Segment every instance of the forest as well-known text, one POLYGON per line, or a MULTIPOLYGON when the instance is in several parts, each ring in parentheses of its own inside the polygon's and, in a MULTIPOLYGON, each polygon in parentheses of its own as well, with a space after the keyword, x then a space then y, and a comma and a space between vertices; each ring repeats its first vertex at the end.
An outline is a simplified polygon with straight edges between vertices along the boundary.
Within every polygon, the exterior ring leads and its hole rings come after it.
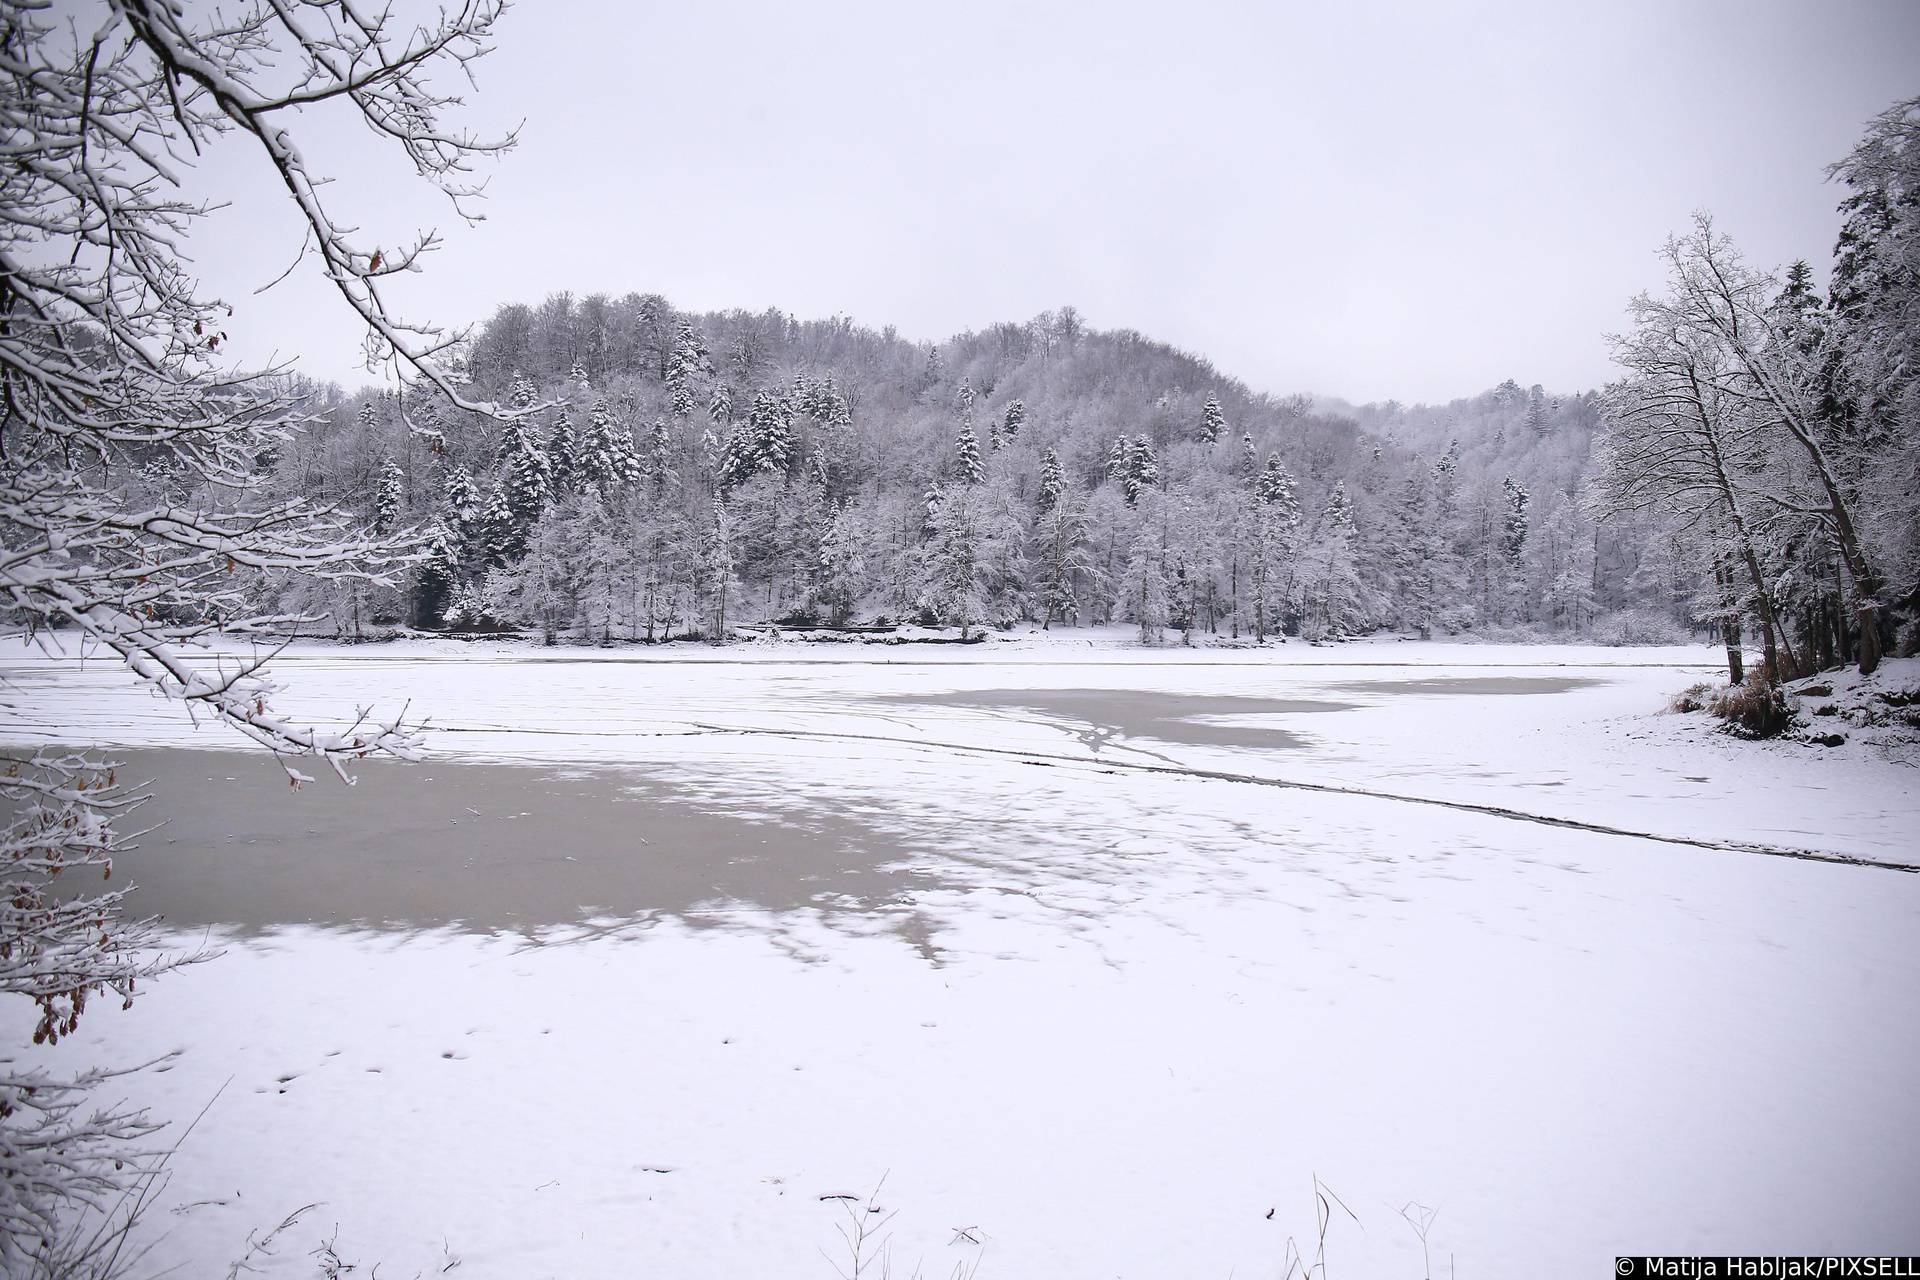
MULTIPOLYGON (((1145 641, 1326 639, 1390 628, 1408 633, 1646 641, 1703 633, 1756 639, 1777 677, 1913 645, 1916 578, 1914 399, 1914 106, 1892 108, 1840 166, 1846 221, 1823 296, 1804 260, 1778 278, 1748 266, 1706 217, 1666 246, 1667 292, 1633 299, 1630 331, 1612 339, 1625 375, 1604 390, 1554 391, 1516 379, 1448 405, 1363 404, 1256 391, 1206 361, 1135 332, 1093 329, 1071 306, 927 345, 853 322, 766 312, 685 313, 657 294, 569 295, 501 306, 447 362, 473 402, 505 407, 500 414, 451 409, 438 390, 304 388, 326 404, 310 428, 262 458, 279 488, 416 542, 412 564, 383 584, 261 572, 254 587, 271 609, 322 617, 321 632, 358 640, 401 626, 479 633, 521 628, 603 642, 726 638, 756 627, 943 626, 969 638, 990 627, 1126 623, 1145 641)), ((160 499, 182 480, 159 466, 141 474, 160 499)))

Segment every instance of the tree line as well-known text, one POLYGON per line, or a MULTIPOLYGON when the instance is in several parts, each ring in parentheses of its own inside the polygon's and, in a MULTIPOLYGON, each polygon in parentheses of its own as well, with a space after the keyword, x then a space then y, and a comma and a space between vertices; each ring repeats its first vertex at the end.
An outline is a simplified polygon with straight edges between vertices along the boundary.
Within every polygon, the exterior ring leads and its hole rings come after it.
POLYGON ((1371 631, 1632 641, 1720 633, 1734 653, 1750 634, 1772 679, 1912 646, 1916 596, 1914 373, 1913 103, 1890 109, 1834 173, 1846 188, 1846 221, 1824 297, 1804 262, 1777 279, 1744 264, 1706 218, 1668 245, 1669 290, 1632 300, 1632 330, 1613 340, 1623 376, 1604 391, 1557 395, 1513 381, 1451 405, 1364 404, 1257 393, 1197 357, 1129 331, 1095 331, 1071 307, 926 345, 840 318, 808 322, 778 311, 686 314, 657 295, 553 297, 499 308, 449 363, 470 401, 507 406, 508 415, 468 412, 427 391, 335 393, 322 421, 263 462, 284 492, 336 504, 385 535, 412 529, 423 554, 389 586, 261 573, 262 605, 323 616, 348 638, 398 624, 469 631, 520 627, 607 642, 727 637, 742 627, 917 623, 958 629, 1127 623, 1144 639, 1342 637, 1371 631))

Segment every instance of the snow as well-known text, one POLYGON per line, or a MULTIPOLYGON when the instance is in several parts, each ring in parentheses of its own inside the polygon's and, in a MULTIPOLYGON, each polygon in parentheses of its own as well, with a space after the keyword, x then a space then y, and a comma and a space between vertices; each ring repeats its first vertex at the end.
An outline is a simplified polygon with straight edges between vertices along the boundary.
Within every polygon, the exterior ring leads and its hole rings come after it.
MULTIPOLYGON (((298 645, 276 665, 287 711, 366 704, 430 714, 431 763, 410 767, 425 807, 483 760, 522 760, 529 788, 588 778, 634 842, 601 858, 712 857, 712 894, 624 904, 555 818, 523 839, 580 881, 580 919, 377 928, 268 921, 226 930, 227 955, 161 982, 127 1012, 96 1010, 52 1055, 64 1065, 184 1052, 128 1088, 163 1114, 187 1118, 220 1095, 175 1157, 153 1265, 217 1273, 291 1209, 320 1200, 261 1273, 307 1276, 318 1241, 386 1274, 625 1276, 835 1275, 847 1195, 878 1198, 895 1275, 1027 1277, 1281 1274, 1288 1236, 1312 1243, 1316 1175, 1356 1212, 1329 1229, 1329 1266, 1345 1275, 1420 1275, 1420 1245, 1400 1209, 1435 1204, 1434 1265, 1480 1276, 1596 1275, 1616 1253, 1920 1252, 1920 1105, 1909 1084, 1920 1037, 1920 876, 1578 830, 1410 801, 1442 799, 1663 835, 1918 862, 1914 773, 1898 754, 1736 742, 1659 708, 1716 667, 1714 651, 1375 643, 1320 648, 1144 650, 1072 631, 974 646, 567 650, 418 640, 359 649, 298 645), (804 840, 766 841, 768 821, 819 838, 806 905, 752 887, 755 863, 801 858, 804 840), (1362 789, 1402 800, 1259 785, 1260 779, 1362 789)), ((273 845, 279 769, 139 694, 111 667, 21 655, 4 660, 12 740, 108 739, 132 749, 201 747, 209 789, 179 802, 232 807, 235 787, 262 781, 246 838, 273 845)), ((395 830, 391 870, 429 899, 446 864, 424 860, 432 812, 371 779, 351 792, 323 780, 344 823, 395 830)), ((491 775, 495 804, 461 790, 453 818, 510 843, 529 804, 491 775)), ((287 865, 324 855, 326 834, 283 833, 287 865)))

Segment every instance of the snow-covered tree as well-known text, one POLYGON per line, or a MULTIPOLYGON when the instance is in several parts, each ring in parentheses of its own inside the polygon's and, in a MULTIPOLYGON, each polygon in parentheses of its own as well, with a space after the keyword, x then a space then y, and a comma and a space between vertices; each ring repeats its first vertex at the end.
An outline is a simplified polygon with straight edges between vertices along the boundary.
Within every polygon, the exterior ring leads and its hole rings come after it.
POLYGON ((521 417, 509 423, 505 429, 501 445, 503 484, 506 505, 511 513, 513 528, 508 540, 510 554, 517 555, 523 547, 526 534, 555 495, 552 459, 546 447, 535 439, 529 420, 521 417))
POLYGON ((722 499, 717 494, 712 500, 698 543, 695 563, 696 593, 702 628, 709 641, 718 644, 728 637, 728 613, 735 586, 730 522, 722 499))
POLYGON ((1039 571, 1036 587, 1043 631, 1056 620, 1075 621, 1081 612, 1077 585, 1093 568, 1092 558, 1085 542, 1085 510, 1079 496, 1061 491, 1047 500, 1035 535, 1036 553, 1033 559, 1039 571))
POLYGON ((964 418, 957 437, 955 452, 955 472, 963 484, 972 485, 980 484, 985 478, 985 471, 977 438, 970 418, 964 418))
POLYGON ((1343 482, 1335 482, 1313 540, 1306 550, 1302 589, 1303 633, 1314 639, 1355 634, 1367 624, 1366 599, 1355 560, 1356 528, 1352 505, 1343 482))
POLYGON ((1015 399, 1007 405, 1002 422, 1001 433, 1009 445, 1017 439, 1025 425, 1027 418, 1027 407, 1021 399, 1015 399))
POLYGON ((580 444, 569 413, 564 406, 555 410, 551 426, 544 442, 544 450, 548 457, 550 481, 553 493, 558 496, 576 492, 580 483, 580 444))
POLYGON ((615 493, 641 478, 642 467, 634 446, 629 426, 617 418, 607 398, 602 396, 594 401, 588 415, 588 425, 581 447, 577 466, 581 484, 594 486, 604 495, 615 493))
POLYGON ((1528 511, 1531 504, 1531 495, 1509 475, 1502 481, 1502 489, 1505 499, 1505 507, 1500 546, 1502 555, 1510 565, 1518 565, 1524 553, 1529 533, 1529 520, 1528 511))
POLYGON ((1018 613, 1023 564, 1020 521, 1014 516, 1012 498, 999 481, 990 484, 959 481, 939 487, 931 504, 925 592, 926 606, 939 618, 959 627, 963 640, 982 622, 1005 622, 1018 613))
POLYGON ((1157 486, 1160 478, 1158 461, 1151 442, 1146 435, 1142 434, 1130 440, 1123 436, 1117 439, 1109 456, 1109 473, 1119 486, 1129 507, 1137 504, 1142 493, 1157 486))
POLYGON ((462 561, 458 538, 451 530, 446 520, 442 519, 431 526, 423 560, 415 571, 414 602, 414 625, 425 627, 438 625, 442 621, 463 576, 462 561))
POLYGON ((1256 483, 1252 513, 1254 523, 1249 568, 1253 628, 1256 641, 1264 643, 1268 636, 1280 630, 1291 607, 1293 560, 1297 546, 1297 532, 1301 519, 1294 479, 1277 454, 1270 455, 1256 483))
MULTIPOLYGON (((215 680, 189 653, 221 630, 285 627, 287 619, 262 616, 250 591, 265 577, 304 584, 391 580, 413 554, 413 539, 373 534, 334 503, 272 492, 263 473, 315 418, 304 394, 281 378, 237 374, 228 367, 229 307, 205 295, 179 251, 220 201, 204 198, 193 170, 212 142, 293 195, 293 210, 335 296, 374 333, 374 350, 421 393, 451 396, 467 411, 495 412, 465 398, 438 363, 446 336, 397 317, 382 291, 386 274, 412 267, 426 243, 363 244, 324 174, 308 169, 297 103, 331 100, 368 121, 426 177, 453 190, 476 149, 446 118, 448 70, 484 53, 497 6, 484 2, 417 26, 375 11, 332 23, 263 4, 234 13, 135 1, 48 6, 0 0, 0 109, 6 128, 0 381, 6 411, 0 494, 0 604, 10 625, 32 636, 66 628, 72 647, 118 658, 134 680, 287 759, 315 756, 343 775, 349 761, 371 754, 414 755, 417 739, 404 725, 365 717, 343 730, 303 726, 278 714, 262 657, 231 660, 215 680), (146 505, 139 473, 162 456, 184 481, 175 501, 146 505)), ((120 893, 81 885, 108 870, 119 839, 112 828, 136 800, 95 756, 51 750, 11 754, 0 776, 10 813, 0 837, 0 993, 36 1004, 42 1042, 69 1033, 94 994, 132 998, 137 984, 169 966, 146 929, 123 920, 120 893)), ((0 1271, 12 1276, 106 1274, 135 1189, 155 1171, 150 1118, 93 1096, 112 1073, 63 1078, 21 1053, 0 1064, 0 1271), (100 1231, 63 1234, 90 1205, 100 1231)))
POLYGON ((1210 393, 1203 406, 1198 436, 1202 443, 1214 444, 1228 428, 1223 408, 1215 395, 1210 393))
POLYGON ((1161 639, 1169 620, 1170 604, 1167 567, 1169 534, 1167 523, 1169 499, 1157 493, 1149 493, 1149 500, 1140 512, 1118 586, 1118 594, 1126 617, 1135 624, 1141 644, 1154 643, 1161 639))
POLYGON ((405 473, 390 455, 383 459, 376 494, 375 530, 380 534, 390 533, 399 528, 405 517, 406 496, 405 473))
POLYGON ((1066 488, 1065 476, 1057 452, 1049 447, 1042 455, 1038 491, 1038 502, 1042 511, 1051 511, 1056 507, 1066 488))
POLYGON ((672 414, 682 418, 691 418, 696 409, 698 388, 702 381, 712 376, 713 370, 706 346, 691 322, 682 322, 674 343, 666 378, 672 414))
POLYGON ((736 426, 730 435, 719 468, 722 486, 730 488, 760 474, 784 476, 792 465, 795 448, 788 407, 779 398, 764 390, 756 393, 749 418, 736 426))

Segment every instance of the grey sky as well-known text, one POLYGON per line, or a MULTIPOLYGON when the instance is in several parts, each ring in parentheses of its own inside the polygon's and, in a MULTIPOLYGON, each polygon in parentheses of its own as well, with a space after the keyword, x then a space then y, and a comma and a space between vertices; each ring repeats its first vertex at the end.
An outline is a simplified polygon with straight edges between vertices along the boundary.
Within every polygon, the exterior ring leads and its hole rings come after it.
MULTIPOLYGON (((497 52, 480 65, 474 122, 525 122, 520 149, 488 167, 487 222, 468 229, 390 166, 368 168, 371 140, 314 119, 306 127, 365 243, 394 244, 419 226, 440 226, 450 243, 394 295, 407 316, 460 324, 552 291, 657 291, 687 310, 777 306, 806 317, 840 314, 927 340, 1072 302, 1097 327, 1131 327, 1199 353, 1263 391, 1313 390, 1354 399, 1446 400, 1510 377, 1568 391, 1609 377, 1602 332, 1619 326, 1626 297, 1658 282, 1654 250, 1697 207, 1708 207, 1753 260, 1771 266, 1802 255, 1823 266, 1838 222, 1822 167, 1847 151, 1867 116, 1920 89, 1920 3, 1118 5, 640 5, 529 0, 504 18, 497 52)), ((354 328, 310 273, 251 297, 291 260, 299 239, 273 191, 240 183, 238 200, 196 247, 206 285, 236 303, 236 353, 297 355, 306 373, 358 384, 354 328)), ((243 155, 215 155, 212 181, 232 188, 243 155)))

